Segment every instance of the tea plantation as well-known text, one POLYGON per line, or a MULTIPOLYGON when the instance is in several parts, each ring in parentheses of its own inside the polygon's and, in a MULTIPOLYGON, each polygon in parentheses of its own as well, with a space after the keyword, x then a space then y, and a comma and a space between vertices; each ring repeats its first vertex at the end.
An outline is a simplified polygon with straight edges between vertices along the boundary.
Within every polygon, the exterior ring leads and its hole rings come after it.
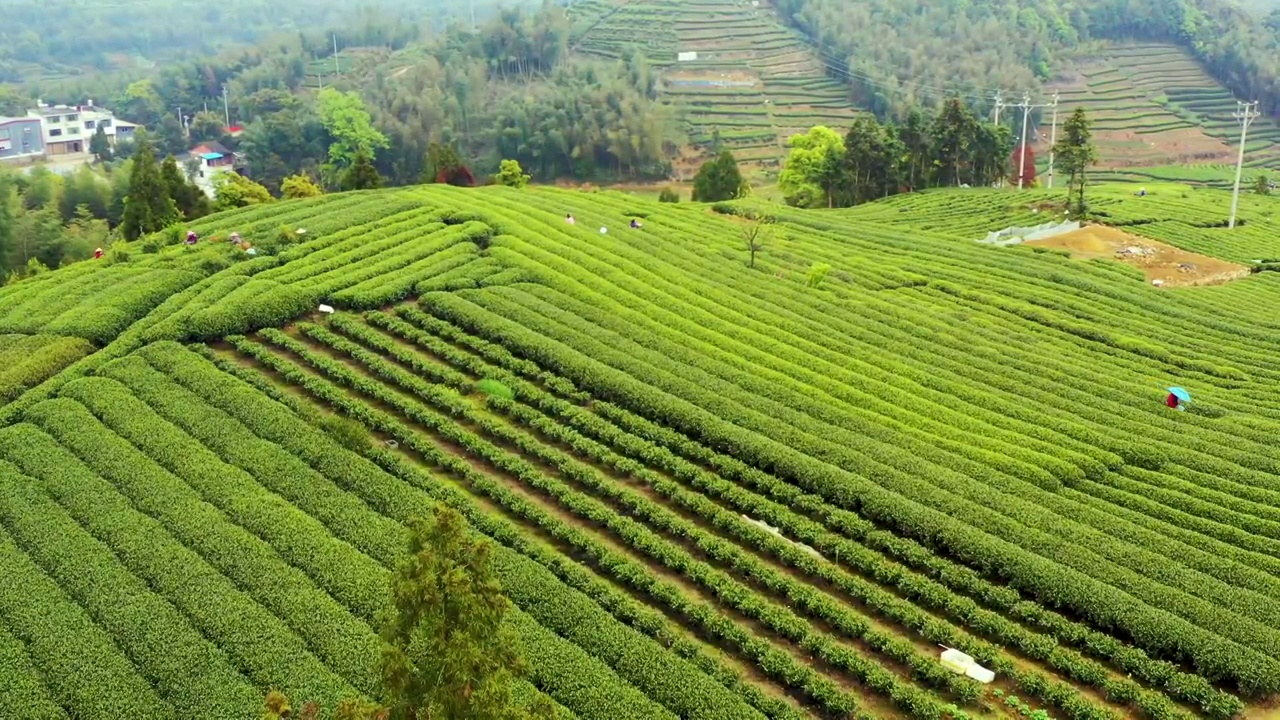
POLYGON ((239 209, 198 221, 196 246, 170 245, 171 234, 0 289, 0 420, 0 718, 256 718, 268 687, 326 704, 377 690, 378 622, 410 519, 447 504, 494 542, 497 572, 514 608, 507 617, 531 665, 520 696, 547 695, 567 718, 1263 718, 1280 685, 1280 324, 1279 200, 1244 196, 1237 229, 1225 229, 1229 195, 1180 187, 1091 189, 1094 216, 1131 232, 1260 270, 1228 285, 1176 289, 1153 287, 1130 265, 976 242, 989 231, 1061 218, 1060 196, 1044 191, 949 190, 902 196, 845 211, 800 211, 754 203, 662 205, 619 193, 429 187, 341 194, 239 209), (939 645, 963 650, 996 674, 986 686, 942 667, 939 645), (759 212, 773 215, 752 268, 742 238, 759 212), (1185 413, 1163 405, 1170 384, 1193 393, 1185 413), (222 239, 237 231, 261 250, 252 258, 222 239))

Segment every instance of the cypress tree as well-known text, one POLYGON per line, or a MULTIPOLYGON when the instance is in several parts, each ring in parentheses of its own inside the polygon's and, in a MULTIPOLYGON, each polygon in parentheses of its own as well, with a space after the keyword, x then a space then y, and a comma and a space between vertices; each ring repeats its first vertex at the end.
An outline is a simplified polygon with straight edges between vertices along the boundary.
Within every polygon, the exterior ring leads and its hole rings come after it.
POLYGON ((121 229, 126 239, 135 240, 143 235, 158 231, 178 220, 179 215, 177 206, 172 197, 156 161, 153 147, 146 135, 140 132, 134 156, 128 195, 125 200, 121 229))

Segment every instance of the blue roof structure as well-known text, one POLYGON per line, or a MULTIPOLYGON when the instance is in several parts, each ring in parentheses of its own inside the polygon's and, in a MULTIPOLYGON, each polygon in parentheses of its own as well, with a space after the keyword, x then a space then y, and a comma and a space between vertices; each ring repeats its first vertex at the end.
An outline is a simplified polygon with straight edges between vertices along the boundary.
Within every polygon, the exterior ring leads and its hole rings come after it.
POLYGON ((211 152, 209 153, 205 153, 200 156, 203 160, 213 160, 220 159, 224 157, 224 155, 220 153, 211 152))

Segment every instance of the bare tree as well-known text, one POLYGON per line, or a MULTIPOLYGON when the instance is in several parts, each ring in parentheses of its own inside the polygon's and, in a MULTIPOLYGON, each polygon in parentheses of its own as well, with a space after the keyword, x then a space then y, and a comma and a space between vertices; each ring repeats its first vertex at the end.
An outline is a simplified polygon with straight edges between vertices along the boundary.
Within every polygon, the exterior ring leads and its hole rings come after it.
POLYGON ((772 218, 767 216, 754 216, 742 227, 742 236, 746 250, 749 252, 749 267, 754 268, 755 254, 764 248, 771 236, 772 229, 770 225, 774 222, 772 218))

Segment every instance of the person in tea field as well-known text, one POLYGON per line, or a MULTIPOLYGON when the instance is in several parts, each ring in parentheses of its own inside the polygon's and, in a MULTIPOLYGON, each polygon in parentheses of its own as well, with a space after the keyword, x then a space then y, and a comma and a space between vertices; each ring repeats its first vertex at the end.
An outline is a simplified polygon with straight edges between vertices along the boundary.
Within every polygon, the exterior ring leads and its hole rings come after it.
POLYGON ((193 245, 197 243, 198 238, 197 234, 193 231, 188 231, 185 241, 187 245, 193 245))
POLYGON ((638 229, 642 227, 638 220, 633 218, 630 222, 630 227, 633 229, 638 229))
POLYGON ((576 225, 576 220, 572 214, 566 214, 566 223, 570 225, 576 225))
POLYGON ((1191 396, 1184 388, 1178 387, 1170 387, 1165 401, 1166 406, 1172 409, 1181 411, 1185 411, 1186 407, 1185 404, 1191 402, 1191 396))
POLYGON ((104 251, 101 247, 95 248, 95 250, 93 255, 94 259, 100 259, 104 256, 104 251))

